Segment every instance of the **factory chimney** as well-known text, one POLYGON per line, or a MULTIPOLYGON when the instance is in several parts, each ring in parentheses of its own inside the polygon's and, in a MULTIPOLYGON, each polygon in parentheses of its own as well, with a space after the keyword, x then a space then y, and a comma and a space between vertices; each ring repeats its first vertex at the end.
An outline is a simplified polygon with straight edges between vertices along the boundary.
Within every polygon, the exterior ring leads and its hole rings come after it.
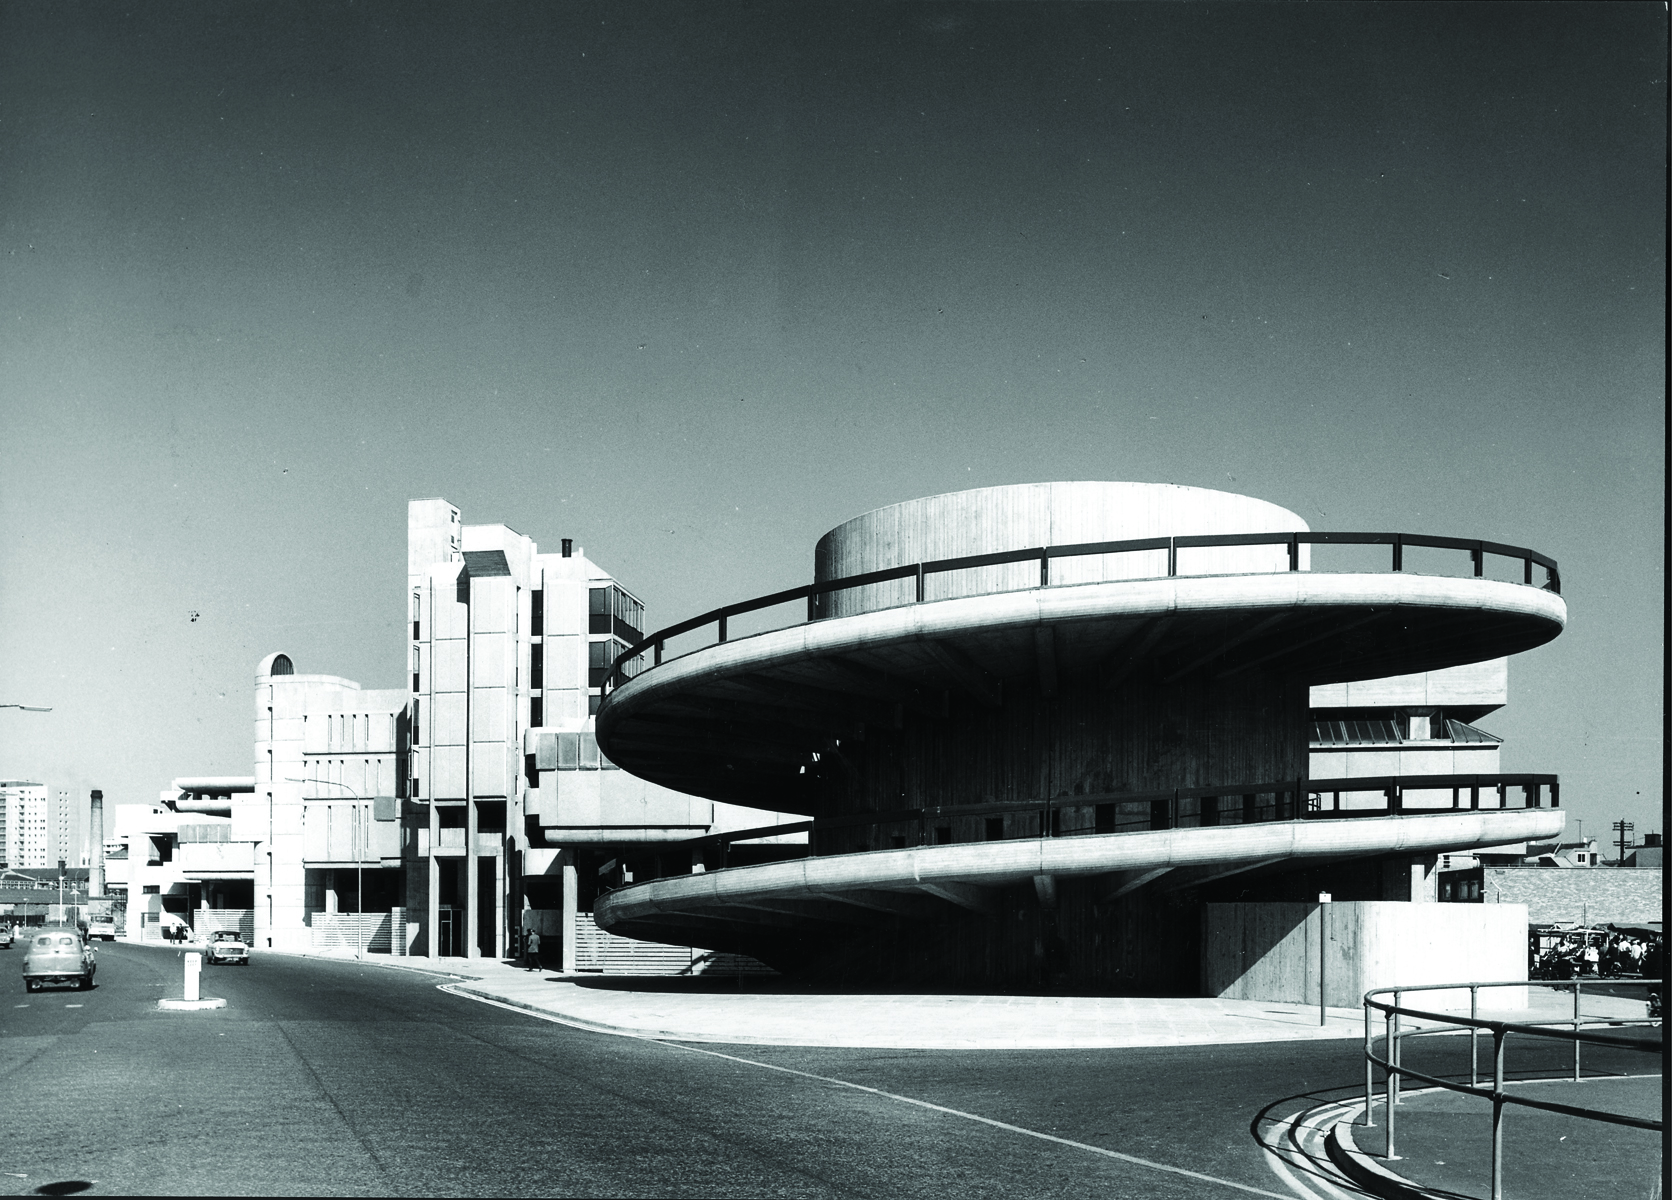
POLYGON ((105 896, 104 843, 104 819, 102 790, 95 789, 90 792, 89 828, 92 842, 89 863, 89 898, 105 896))

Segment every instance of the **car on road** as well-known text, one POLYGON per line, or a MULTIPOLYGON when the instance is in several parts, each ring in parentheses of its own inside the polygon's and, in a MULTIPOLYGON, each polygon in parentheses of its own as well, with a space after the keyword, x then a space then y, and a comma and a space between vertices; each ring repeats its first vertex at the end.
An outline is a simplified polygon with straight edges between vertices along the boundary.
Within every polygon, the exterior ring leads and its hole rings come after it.
POLYGON ((249 949, 237 930, 213 930, 204 948, 205 964, 234 964, 249 965, 249 949))
POLYGON ((74 926, 49 926, 30 933, 23 964, 23 972, 26 990, 33 993, 50 984, 67 984, 73 988, 91 988, 96 969, 96 960, 92 946, 74 926))
POLYGON ((11 927, 5 924, 0 924, 0 948, 10 949, 13 943, 14 937, 11 927))

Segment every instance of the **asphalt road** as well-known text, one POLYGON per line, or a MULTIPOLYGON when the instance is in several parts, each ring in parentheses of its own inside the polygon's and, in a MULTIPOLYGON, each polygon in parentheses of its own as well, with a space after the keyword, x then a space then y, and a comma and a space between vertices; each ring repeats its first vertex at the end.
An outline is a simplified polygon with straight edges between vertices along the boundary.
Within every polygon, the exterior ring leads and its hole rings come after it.
MULTIPOLYGON (((200 1013, 157 1012, 156 999, 180 993, 179 951, 105 943, 94 991, 23 992, 18 951, 0 961, 14 979, 10 1002, 0 1001, 0 1193, 290 1194, 963 1197, 967 1195, 1205 1197, 1291 1194, 1266 1166, 1255 1137, 1262 1109, 1279 1116, 1363 1084, 1361 1048, 1357 1042, 1102 1051, 886 1051, 674 1045, 585 1032, 439 991, 440 977, 351 962, 260 955, 248 968, 204 968, 204 994, 227 997, 227 1009, 200 1013)), ((1466 1041, 1413 1054, 1455 1055, 1466 1041)))

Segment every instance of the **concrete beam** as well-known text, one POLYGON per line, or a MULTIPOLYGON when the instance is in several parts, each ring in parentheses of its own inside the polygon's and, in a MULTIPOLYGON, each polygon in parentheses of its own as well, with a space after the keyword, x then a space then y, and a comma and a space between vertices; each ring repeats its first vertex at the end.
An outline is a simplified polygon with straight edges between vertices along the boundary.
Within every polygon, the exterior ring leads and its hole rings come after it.
POLYGON ((1052 625, 1037 626, 1034 632, 1034 643, 1036 667, 1041 695, 1047 697, 1053 696, 1057 689, 1057 662, 1055 646, 1055 631, 1052 625))
POLYGON ((1115 886, 1097 899, 1096 904, 1106 904, 1123 897, 1168 874, 1177 868, 1164 866, 1150 869, 1120 872, 1113 876, 1115 886))
POLYGON ((1293 620, 1294 614, 1290 611, 1280 611, 1264 618, 1240 633, 1219 642, 1206 652, 1193 657, 1173 670, 1162 679, 1163 684, 1174 683, 1209 663, 1222 658, 1231 650, 1257 637, 1281 623, 1293 620))
POLYGON ((973 697, 985 707, 995 709, 1001 706, 1001 683, 986 672, 965 653, 954 645, 937 639, 925 638, 920 643, 933 660, 953 679, 961 690, 973 697))
POLYGON ((989 918, 998 916, 999 908, 997 889, 961 883, 945 882, 918 884, 916 890, 989 918))
POLYGON ((1150 621, 1129 652, 1124 647, 1113 654, 1105 663, 1118 662, 1118 666, 1106 671, 1101 686, 1106 690, 1112 690, 1127 678, 1152 650, 1157 643, 1169 630, 1175 619, 1174 614, 1168 613, 1156 617, 1150 621))

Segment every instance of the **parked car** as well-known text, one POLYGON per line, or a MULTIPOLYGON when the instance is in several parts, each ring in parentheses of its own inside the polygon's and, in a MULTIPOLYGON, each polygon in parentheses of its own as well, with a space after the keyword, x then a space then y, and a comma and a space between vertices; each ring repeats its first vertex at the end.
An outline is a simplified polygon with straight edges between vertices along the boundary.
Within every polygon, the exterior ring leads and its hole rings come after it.
POLYGON ((0 948, 10 949, 13 943, 14 937, 11 927, 6 924, 0 924, 0 948))
POLYGON ((204 948, 205 964, 234 964, 249 965, 249 949, 237 931, 223 929, 212 932, 204 948))
POLYGON ((29 938, 22 968, 27 992, 34 992, 49 984, 67 984, 73 988, 91 988, 96 968, 96 959, 91 943, 83 939, 79 931, 71 926, 50 926, 33 932, 29 938))

